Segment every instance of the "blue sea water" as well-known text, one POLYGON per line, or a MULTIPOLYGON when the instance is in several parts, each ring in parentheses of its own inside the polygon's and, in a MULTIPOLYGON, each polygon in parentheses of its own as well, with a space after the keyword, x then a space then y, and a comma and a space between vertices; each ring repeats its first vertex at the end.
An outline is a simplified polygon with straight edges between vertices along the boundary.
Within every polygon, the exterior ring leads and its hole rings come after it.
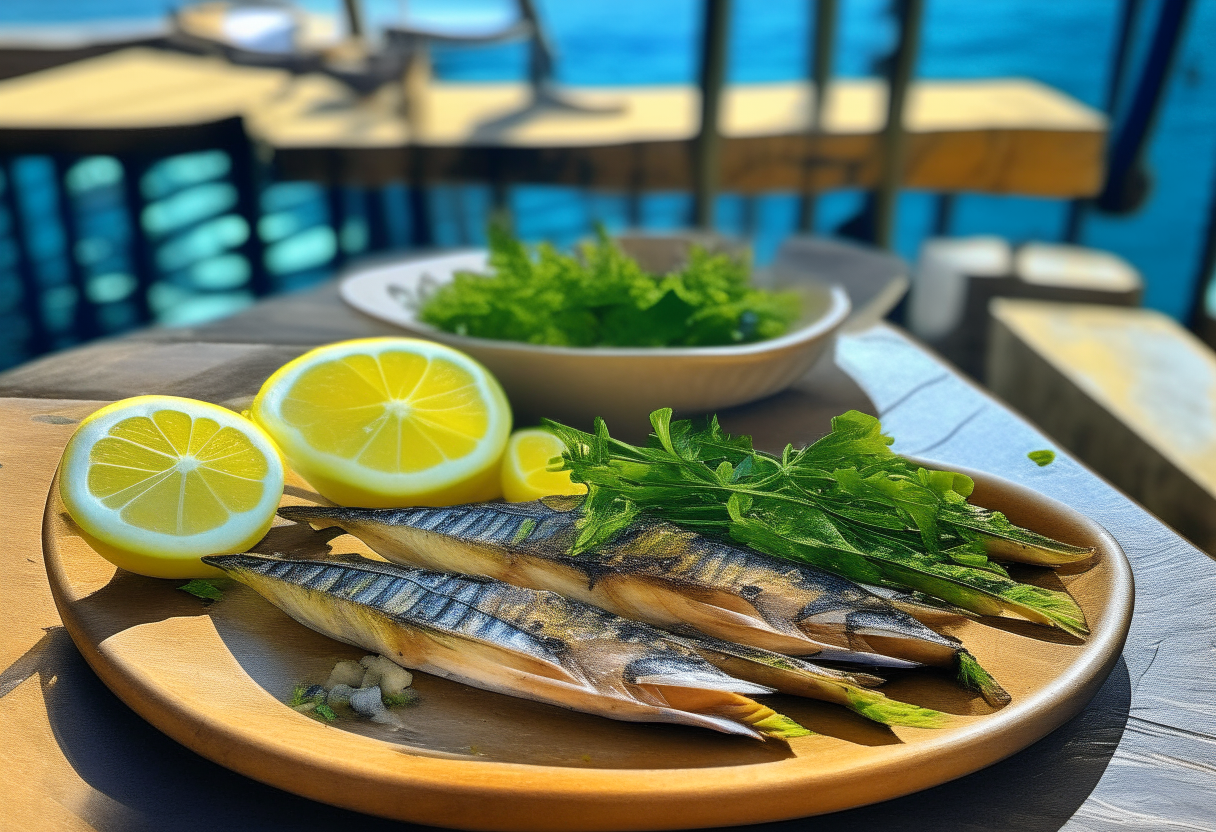
MULTIPOLYGON (((1154 187, 1144 207, 1129 216, 1086 215, 1081 243, 1115 251, 1132 262, 1146 278, 1146 305, 1184 317, 1197 281, 1204 228, 1216 188, 1216 0, 1196 1, 1147 155, 1154 187)), ((1104 105, 1121 2, 1107 0, 928 0, 917 75, 928 78, 1033 77, 1097 108, 1104 105)), ((578 85, 689 83, 697 76, 701 1, 691 0, 539 0, 539 11, 558 52, 558 79, 578 85)), ((166 204, 152 220, 167 236, 156 257, 166 279, 153 305, 162 320, 186 322, 226 311, 251 301, 242 285, 249 266, 228 252, 251 231, 221 213, 233 197, 222 184, 186 170, 196 164, 223 165, 214 157, 160 170, 166 204), (205 221, 189 215, 202 205, 216 216, 205 221)), ((356 253, 365 242, 367 230, 354 221, 336 235, 327 227, 324 194, 312 185, 283 183, 267 192, 260 232, 268 245, 268 263, 285 289, 323 277, 337 247, 356 253)), ((813 3, 808 0, 734 0, 731 21, 728 79, 739 84, 806 77, 813 3)), ((616 228, 626 222, 626 201, 621 194, 590 194, 571 188, 516 188, 510 197, 520 233, 565 244, 584 235, 594 221, 616 228)), ((1068 205, 1059 200, 963 193, 955 203, 952 234, 998 234, 1014 241, 1060 239, 1068 205)), ((841 0, 834 73, 852 78, 873 74, 876 61, 889 52, 897 34, 886 0, 841 0)), ((175 4, 161 0, 6 0, 0 4, 0 26, 156 17, 175 4)), ((717 206, 717 223, 726 230, 754 229, 757 258, 763 261, 795 226, 797 199, 793 193, 774 193, 750 200, 724 194, 717 206)), ((476 48, 436 48, 436 75, 449 81, 523 78, 527 56, 521 44, 476 48)), ((479 241, 490 198, 483 187, 438 188, 431 196, 439 243, 479 241)), ((364 0, 372 25, 401 16, 493 21, 510 13, 511 0, 364 0)), ((895 247, 911 259, 932 227, 936 195, 908 190, 900 199, 895 247)), ((653 228, 686 223, 691 199, 685 194, 652 194, 642 202, 643 221, 653 228)), ((817 226, 827 232, 857 211, 863 195, 846 190, 823 196, 817 214, 817 226)), ((1161 0, 1145 0, 1127 78, 1135 81, 1161 0)), ((101 277, 99 293, 122 294, 122 263, 106 261, 106 245, 96 244, 94 278, 101 277)), ((14 173, 28 178, 30 193, 45 173, 34 158, 14 173)), ((339 0, 306 0, 300 4, 315 12, 340 14, 339 0)), ((107 182, 104 163, 98 162, 78 178, 107 182)), ((90 211, 112 210, 101 187, 90 211)), ((28 225, 39 209, 35 198, 24 196, 28 225)), ((47 262, 55 260, 52 233, 41 242, 47 262)), ((399 214, 402 202, 390 188, 386 204, 399 214)))

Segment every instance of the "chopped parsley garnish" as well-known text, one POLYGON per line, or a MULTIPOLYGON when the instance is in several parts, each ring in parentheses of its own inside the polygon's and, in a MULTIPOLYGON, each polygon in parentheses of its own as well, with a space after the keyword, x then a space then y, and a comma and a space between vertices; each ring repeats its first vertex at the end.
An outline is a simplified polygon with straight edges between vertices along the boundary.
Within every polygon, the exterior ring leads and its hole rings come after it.
POLYGON ((489 236, 491 275, 458 273, 450 284, 440 287, 421 305, 420 320, 458 335, 558 346, 709 346, 752 342, 783 335, 798 317, 800 304, 796 292, 773 293, 752 287, 750 262, 693 247, 685 268, 662 276, 649 274, 617 247, 600 227, 597 241, 581 246, 577 255, 562 254, 546 243, 531 249, 502 227, 491 226, 489 236))

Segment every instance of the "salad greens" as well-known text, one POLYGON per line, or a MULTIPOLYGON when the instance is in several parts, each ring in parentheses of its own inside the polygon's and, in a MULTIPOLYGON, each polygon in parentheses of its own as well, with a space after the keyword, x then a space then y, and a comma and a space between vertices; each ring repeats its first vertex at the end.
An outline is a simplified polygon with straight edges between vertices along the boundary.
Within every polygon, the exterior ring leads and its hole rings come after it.
POLYGON ((794 293, 771 293, 750 286, 750 263, 693 247, 685 269, 657 277, 646 272, 611 241, 602 227, 598 231, 598 241, 581 246, 578 256, 562 254, 546 243, 532 251, 502 226, 491 225, 489 233, 491 276, 462 272, 424 301, 419 313, 420 320, 449 332, 470 336, 560 346, 706 346, 751 342, 783 335, 799 313, 799 297, 794 293))
POLYGON ((773 556, 810 563, 859 582, 921 592, 980 615, 1012 614, 1078 635, 1088 632, 1082 611, 1069 594, 1015 581, 987 553, 1060 553, 1060 560, 1028 558, 1024 562, 1059 563, 1083 559, 1093 551, 1064 545, 1011 524, 1003 515, 967 503, 975 483, 963 474, 927 469, 892 452, 877 418, 853 410, 833 419, 831 433, 799 451, 788 445, 779 457, 753 449, 750 437, 725 434, 715 418, 702 428, 689 421, 672 422, 670 408, 651 413, 653 432, 648 447, 636 447, 612 438, 601 419, 591 434, 550 421, 545 424, 567 445, 561 461, 573 480, 590 487, 574 555, 612 538, 641 512, 704 534, 728 538, 773 556))

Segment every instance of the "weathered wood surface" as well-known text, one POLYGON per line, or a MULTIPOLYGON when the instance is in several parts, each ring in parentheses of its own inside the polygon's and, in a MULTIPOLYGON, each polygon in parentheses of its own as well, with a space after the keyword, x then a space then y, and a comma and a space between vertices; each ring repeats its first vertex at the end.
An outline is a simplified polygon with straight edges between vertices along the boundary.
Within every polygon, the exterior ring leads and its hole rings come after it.
POLYGON ((990 387, 1082 460, 1209 553, 1216 554, 1216 354, 1166 315, 1151 310, 999 299, 992 306, 992 336, 986 376, 990 387))
MULTIPOLYGON (((618 112, 591 114, 534 106, 524 84, 428 84, 404 102, 400 88, 386 88, 362 101, 336 80, 314 74, 293 78, 280 70, 233 66, 216 59, 138 47, 0 83, 0 151, 41 152, 51 149, 88 153, 97 142, 157 128, 189 126, 241 115, 252 137, 273 150, 281 174, 287 177, 376 183, 413 178, 420 169, 430 181, 542 182, 623 189, 686 189, 691 186, 690 146, 698 125, 698 90, 690 86, 571 89, 571 98, 623 105, 618 112)), ((908 149, 905 183, 908 187, 1069 197, 1093 194, 1102 182, 1107 121, 1100 113, 1050 88, 1026 79, 919 82, 912 87, 907 109, 908 149)), ((873 79, 841 79, 830 89, 824 112, 824 135, 808 140, 814 88, 806 83, 760 84, 727 88, 722 113, 722 188, 733 191, 873 186, 881 169, 879 138, 885 116, 885 86, 873 79)))
MULTIPOLYGON (((728 429, 754 431, 766 447, 805 442, 826 430, 826 416, 868 397, 897 441, 896 450, 996 473, 1070 504, 1107 526, 1130 556, 1137 580, 1137 610, 1122 661, 1082 715, 1023 752, 976 774, 916 795, 827 817, 767 825, 765 830, 970 830, 1032 832, 1052 830, 1216 830, 1211 807, 1216 759, 1216 681, 1208 671, 1216 610, 1216 564, 1063 452, 1053 465, 1038 469, 1024 454, 1051 444, 1042 434, 897 331, 883 325, 841 338, 835 362, 850 376, 827 390, 811 385, 729 416, 728 429)), ((156 379, 177 379, 177 391, 225 399, 250 389, 270 367, 247 358, 268 343, 303 349, 312 339, 376 333, 358 318, 289 343, 290 314, 271 313, 272 324, 259 321, 259 306, 239 320, 217 325, 233 343, 205 339, 205 331, 152 333, 138 340, 97 345, 43 364, 47 384, 23 369, 0 375, 0 393, 15 394, 14 377, 37 399, 0 399, 0 491, 9 498, 9 545, 0 554, 7 578, 0 585, 5 637, 0 643, 0 758, 12 774, 0 807, 0 828, 125 830, 299 830, 354 825, 370 831, 408 828, 307 802, 232 774, 184 750, 138 719, 96 680, 60 627, 49 596, 40 558, 38 524, 51 470, 30 464, 21 447, 63 445, 76 419, 96 405, 52 399, 50 386, 80 384, 111 349, 137 349, 126 381, 116 361, 109 371, 116 397, 156 379), (166 352, 166 343, 184 343, 183 353, 166 352)), ((289 298, 302 321, 332 320, 343 314, 322 292, 289 298)))

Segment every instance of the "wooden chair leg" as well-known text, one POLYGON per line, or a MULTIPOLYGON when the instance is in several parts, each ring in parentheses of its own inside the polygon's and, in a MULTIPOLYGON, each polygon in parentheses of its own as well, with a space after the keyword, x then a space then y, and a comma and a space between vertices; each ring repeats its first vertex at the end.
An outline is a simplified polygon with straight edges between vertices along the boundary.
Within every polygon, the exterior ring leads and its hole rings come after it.
POLYGON ((96 307, 89 297, 86 276, 78 258, 78 249, 80 238, 78 217, 72 194, 67 183, 67 175, 72 165, 78 159, 57 154, 52 157, 55 175, 57 212, 64 235, 64 257, 67 264, 69 279, 77 294, 73 319, 73 333, 79 341, 87 341, 100 335, 101 331, 96 307))
POLYGON ((143 226, 142 217, 147 205, 142 189, 142 181, 150 166, 149 160, 141 156, 130 156, 119 159, 123 167, 124 193, 130 231, 130 254, 132 270, 136 279, 136 289, 131 296, 137 322, 146 323, 153 319, 149 301, 149 294, 157 275, 151 243, 143 226))
POLYGON ((47 352, 51 347, 50 336, 41 309, 41 288, 30 256, 24 218, 19 203, 14 172, 14 159, 10 157, 3 166, 4 184, 2 195, 4 208, 9 217, 9 227, 16 255, 16 273, 21 289, 21 305, 24 317, 29 329, 25 344, 29 355, 34 356, 47 352))
POLYGON ((245 242, 237 249, 248 262, 250 269, 250 290, 258 297, 270 294, 274 289, 265 260, 265 246, 260 234, 262 178, 258 163, 248 141, 242 133, 224 148, 231 160, 230 179, 237 192, 236 212, 244 219, 250 230, 245 242))

